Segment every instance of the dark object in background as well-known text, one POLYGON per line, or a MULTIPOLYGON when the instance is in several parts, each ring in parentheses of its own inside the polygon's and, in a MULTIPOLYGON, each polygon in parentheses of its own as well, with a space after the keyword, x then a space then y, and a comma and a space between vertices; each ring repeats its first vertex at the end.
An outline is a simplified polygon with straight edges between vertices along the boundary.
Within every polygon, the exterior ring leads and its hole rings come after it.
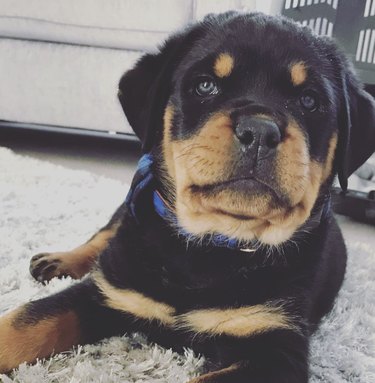
MULTIPOLYGON (((328 0, 317 3, 312 0, 286 0, 282 14, 300 23, 310 27, 319 35, 326 35, 335 38, 351 59, 358 74, 365 85, 365 90, 375 97, 375 0, 328 0)), ((368 193, 356 190, 350 190, 344 194, 339 188, 333 188, 332 193, 334 212, 349 216, 355 219, 369 223, 375 224, 375 190, 368 193)))
POLYGON ((286 0, 282 13, 287 16, 304 25, 310 26, 317 34, 330 36, 335 38, 351 59, 362 81, 367 85, 375 85, 375 0, 327 0, 317 4, 312 0, 286 0))
POLYGON ((375 225, 375 190, 368 193, 363 192, 354 190, 348 190, 346 193, 342 192, 340 188, 332 187, 332 207, 336 213, 352 217, 354 219, 375 225))

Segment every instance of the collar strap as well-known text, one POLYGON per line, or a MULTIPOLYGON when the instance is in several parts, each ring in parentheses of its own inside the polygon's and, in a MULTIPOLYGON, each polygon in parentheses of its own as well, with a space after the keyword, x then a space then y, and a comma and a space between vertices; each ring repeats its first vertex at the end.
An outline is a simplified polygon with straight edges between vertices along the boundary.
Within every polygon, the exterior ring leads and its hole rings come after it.
MULTIPOLYGON (((163 219, 172 222, 179 229, 177 234, 182 236, 188 240, 195 236, 178 226, 177 218, 173 211, 167 204, 156 189, 153 171, 154 158, 151 153, 146 153, 139 159, 137 170, 126 198, 125 202, 131 214, 139 225, 142 221, 142 215, 144 214, 146 205, 149 209, 151 201, 153 210, 163 219)), ((200 241, 204 245, 234 249, 238 249, 246 251, 253 251, 253 249, 243 248, 238 240, 234 238, 230 238, 219 234, 208 235, 200 241)))
POLYGON ((154 179, 152 171, 153 160, 153 156, 150 154, 144 154, 140 159, 138 163, 137 170, 132 181, 132 183, 126 198, 125 202, 130 212, 137 222, 140 223, 140 215, 139 202, 141 198, 149 188, 152 183, 154 179))
MULTIPOLYGON (((212 234, 203 239, 202 243, 216 247, 223 247, 233 249, 239 249, 249 251, 253 249, 245 249, 237 239, 227 237, 223 235, 217 234, 212 234)), ((164 219, 172 222, 178 227, 177 219, 176 216, 157 190, 153 190, 153 204, 155 211, 160 217, 164 219)), ((181 227, 179 230, 179 234, 186 238, 192 237, 192 235, 183 229, 181 227)))

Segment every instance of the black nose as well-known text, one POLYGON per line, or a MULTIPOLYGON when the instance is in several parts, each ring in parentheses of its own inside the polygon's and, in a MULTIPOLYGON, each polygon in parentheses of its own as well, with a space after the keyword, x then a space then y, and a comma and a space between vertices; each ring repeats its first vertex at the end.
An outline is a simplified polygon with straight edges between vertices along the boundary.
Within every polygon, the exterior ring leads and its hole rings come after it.
POLYGON ((237 118, 235 126, 235 134, 239 141, 251 151, 257 151, 259 159, 265 156, 277 147, 281 140, 280 130, 277 124, 272 120, 260 117, 245 116, 241 116, 237 118))

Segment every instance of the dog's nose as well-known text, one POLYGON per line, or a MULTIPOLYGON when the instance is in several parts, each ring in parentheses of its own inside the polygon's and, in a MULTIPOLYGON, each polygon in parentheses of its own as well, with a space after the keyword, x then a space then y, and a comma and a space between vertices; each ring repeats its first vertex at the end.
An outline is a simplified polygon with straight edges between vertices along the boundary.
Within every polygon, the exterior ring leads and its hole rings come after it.
POLYGON ((239 117, 235 126, 235 134, 241 144, 251 151, 258 152, 258 157, 261 158, 269 154, 269 152, 276 149, 281 140, 280 130, 277 124, 272 120, 260 117, 243 116, 239 117))

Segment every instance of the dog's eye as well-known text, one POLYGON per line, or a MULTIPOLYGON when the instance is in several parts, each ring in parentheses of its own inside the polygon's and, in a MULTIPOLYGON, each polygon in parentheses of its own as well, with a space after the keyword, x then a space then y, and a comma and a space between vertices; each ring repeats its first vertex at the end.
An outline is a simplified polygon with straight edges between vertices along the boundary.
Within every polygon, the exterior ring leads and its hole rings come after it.
POLYGON ((204 77, 199 79, 196 84, 195 89, 196 94, 202 97, 216 95, 219 91, 218 87, 216 83, 213 79, 208 77, 204 77))
POLYGON ((312 112, 318 109, 319 105, 318 97, 315 92, 311 91, 307 91, 303 93, 300 98, 300 103, 302 106, 303 107, 309 111, 312 112))

